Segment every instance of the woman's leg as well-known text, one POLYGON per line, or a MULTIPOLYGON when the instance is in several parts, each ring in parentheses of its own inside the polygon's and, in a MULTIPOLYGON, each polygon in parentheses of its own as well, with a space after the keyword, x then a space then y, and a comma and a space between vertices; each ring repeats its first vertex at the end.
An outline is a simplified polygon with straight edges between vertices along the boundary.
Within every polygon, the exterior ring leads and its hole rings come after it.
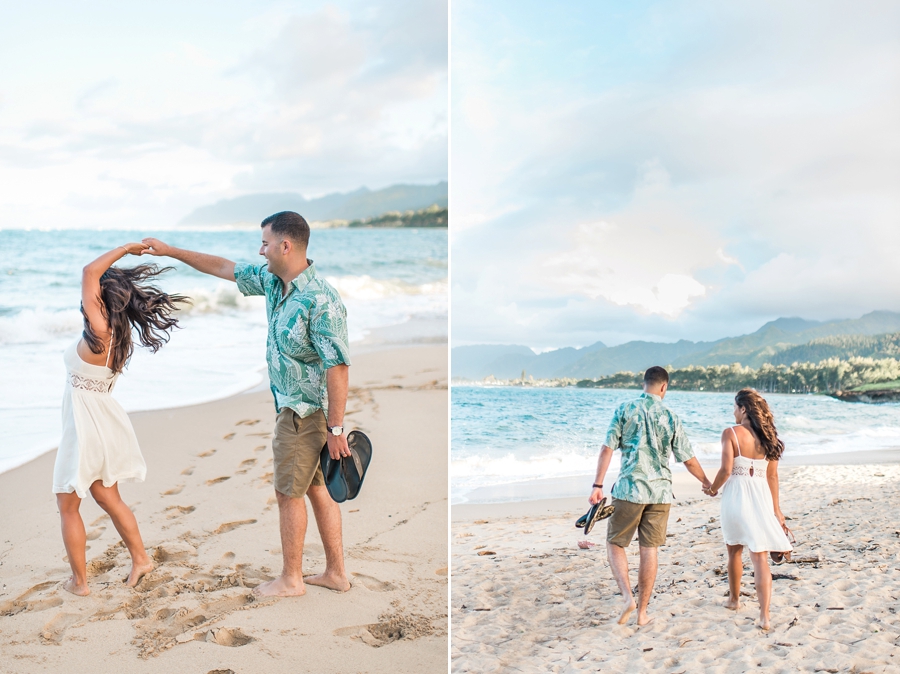
POLYGON ((739 545, 727 545, 728 563, 729 598, 725 605, 727 609, 736 610, 740 609, 740 598, 741 582, 743 569, 742 554, 743 546, 739 545))
POLYGON ((90 489, 92 495, 100 507, 109 514, 114 525, 126 546, 132 558, 132 569, 126 583, 130 587, 137 585, 143 575, 153 569, 153 565, 145 550, 134 514, 121 498, 116 483, 107 489, 99 480, 93 483, 90 489))
POLYGON ((754 574, 760 610, 759 626, 764 630, 768 630, 770 625, 770 619, 769 610, 771 598, 772 584, 772 579, 768 561, 768 553, 764 551, 755 553, 751 551, 751 558, 754 568, 754 574))
POLYGON ((62 535, 68 558, 73 574, 64 585, 64 589, 79 596, 87 596, 90 592, 87 584, 86 571, 86 537, 84 525, 79 510, 81 500, 76 493, 57 493, 57 499, 58 507, 61 518, 62 535))

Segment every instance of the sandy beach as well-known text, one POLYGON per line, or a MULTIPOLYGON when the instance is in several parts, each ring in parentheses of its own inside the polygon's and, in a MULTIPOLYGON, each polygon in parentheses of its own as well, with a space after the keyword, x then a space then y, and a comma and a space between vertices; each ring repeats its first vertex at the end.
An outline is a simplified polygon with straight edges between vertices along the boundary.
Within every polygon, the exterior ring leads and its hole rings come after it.
MULTIPOLYGON (((0 667, 4 674, 40 672, 297 672, 406 672, 445 671, 447 658, 447 347, 421 346, 367 353, 354 357, 346 426, 367 432, 374 445, 374 458, 359 498, 341 505, 347 569, 354 587, 343 595, 310 585, 304 598, 259 600, 250 589, 281 572, 281 553, 272 476, 271 435, 275 414, 269 391, 242 394, 207 404, 131 415, 148 467, 147 482, 120 484, 121 493, 137 517, 148 550, 157 567, 133 590, 121 584, 131 562, 107 516, 88 498, 81 505, 87 531, 90 597, 74 597, 60 588, 69 575, 54 496, 49 489, 55 451, 0 476, 0 502, 4 515, 0 531, 0 667)), ((311 511, 303 571, 308 574, 324 569, 324 555, 311 511)))
MULTIPOLYGON (((452 627, 451 672, 559 672, 592 671, 685 673, 802 672, 900 672, 900 534, 896 512, 900 497, 900 466, 895 452, 870 452, 867 464, 854 457, 854 465, 784 465, 781 469, 782 508, 797 539, 793 563, 773 566, 772 630, 765 634, 754 625, 758 614, 749 556, 745 553, 741 611, 732 613, 723 606, 727 593, 726 557, 719 524, 719 501, 703 496, 696 481, 686 474, 676 474, 667 546, 660 550, 658 577, 650 607, 654 622, 638 630, 634 614, 626 626, 615 624, 621 601, 605 559, 606 522, 600 522, 588 537, 597 547, 580 551, 576 542, 585 538, 573 523, 587 508, 586 498, 453 506, 452 539, 452 627)), ((637 584, 637 543, 628 549, 632 583, 637 584)), ((703 466, 711 476, 714 466, 703 466)))

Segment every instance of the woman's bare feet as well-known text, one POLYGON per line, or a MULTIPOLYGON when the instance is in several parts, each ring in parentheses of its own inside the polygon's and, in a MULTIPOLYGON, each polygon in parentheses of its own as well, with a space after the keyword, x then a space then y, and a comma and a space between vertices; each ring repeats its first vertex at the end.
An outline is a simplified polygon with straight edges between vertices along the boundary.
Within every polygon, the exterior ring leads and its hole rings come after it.
POLYGON ((617 622, 622 625, 626 624, 631 614, 636 608, 635 598, 631 597, 626 600, 625 604, 617 622))
POLYGON ((141 564, 133 564, 131 571, 125 582, 127 587, 135 587, 146 574, 153 570, 154 566, 152 562, 148 560, 141 564))
POLYGON ((737 611, 741 608, 739 598, 731 597, 727 600, 724 607, 730 610, 737 611))
POLYGON ((70 578, 64 583, 63 588, 67 591, 78 596, 86 596, 90 594, 90 590, 86 582, 80 585, 76 584, 74 576, 70 576, 70 578))
POLYGON ((261 584, 253 589, 253 593, 258 596, 278 596, 282 597, 293 596, 301 596, 305 594, 306 590, 305 584, 302 578, 298 582, 288 579, 282 575, 275 579, 261 584))
POLYGON ((335 592, 342 593, 349 591, 351 587, 349 580, 344 576, 338 576, 330 574, 319 574, 304 577, 304 580, 307 584, 324 587, 335 592))

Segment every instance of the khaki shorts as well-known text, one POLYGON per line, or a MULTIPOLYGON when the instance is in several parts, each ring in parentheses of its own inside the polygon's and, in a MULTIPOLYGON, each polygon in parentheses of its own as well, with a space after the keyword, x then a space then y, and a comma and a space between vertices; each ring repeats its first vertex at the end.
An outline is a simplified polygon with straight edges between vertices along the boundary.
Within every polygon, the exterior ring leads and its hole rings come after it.
POLYGON ((616 508, 610 518, 607 529, 607 541, 623 548, 627 548, 634 537, 635 531, 638 530, 639 542, 640 547, 658 547, 665 544, 668 518, 671 504, 644 504, 634 503, 613 498, 612 503, 616 508))
POLYGON ((310 486, 325 486, 324 478, 320 465, 320 453, 327 440, 327 425, 325 416, 322 410, 318 410, 308 417, 302 418, 292 409, 284 407, 277 417, 273 441, 274 467, 274 486, 277 491, 292 498, 302 498, 310 486))

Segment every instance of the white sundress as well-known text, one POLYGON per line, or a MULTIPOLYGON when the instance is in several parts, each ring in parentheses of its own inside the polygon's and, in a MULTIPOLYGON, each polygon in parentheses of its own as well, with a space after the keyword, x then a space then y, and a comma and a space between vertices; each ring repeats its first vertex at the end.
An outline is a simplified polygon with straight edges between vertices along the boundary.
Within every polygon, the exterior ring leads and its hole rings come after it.
POLYGON ((726 545, 740 545, 748 547, 753 553, 769 551, 791 551, 792 547, 775 515, 772 495, 766 478, 768 462, 766 459, 752 459, 742 456, 736 433, 732 427, 739 454, 734 460, 732 472, 723 488, 721 504, 721 529, 726 545))
POLYGON ((53 493, 76 493, 81 498, 85 498, 91 485, 99 479, 107 489, 119 481, 143 481, 146 474, 146 466, 132 425, 125 411, 110 393, 118 377, 108 366, 109 353, 106 366, 91 365, 77 355, 77 340, 65 352, 64 359, 67 369, 67 381, 62 404, 62 434, 54 466, 53 493))

